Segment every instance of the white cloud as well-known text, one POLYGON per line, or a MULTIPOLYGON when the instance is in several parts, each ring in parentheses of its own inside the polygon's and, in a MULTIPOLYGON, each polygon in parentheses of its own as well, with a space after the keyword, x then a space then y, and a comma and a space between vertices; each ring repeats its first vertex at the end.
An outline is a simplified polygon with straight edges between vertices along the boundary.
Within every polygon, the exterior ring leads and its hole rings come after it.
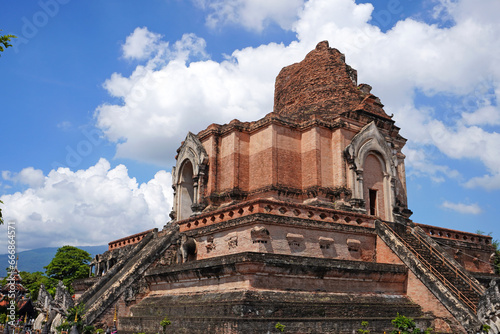
POLYGON ((476 215, 482 213, 482 209, 480 208, 478 204, 471 204, 457 203, 453 203, 448 201, 444 201, 441 205, 442 208, 451 210, 463 214, 472 214, 476 215))
POLYGON ((250 30, 262 31, 265 26, 273 21, 284 29, 289 29, 296 18, 298 9, 303 5, 303 0, 275 0, 271 1, 267 0, 194 0, 195 4, 209 12, 206 19, 206 24, 212 28, 228 24, 238 24, 250 30))
MULTIPOLYGON (((2 210, 6 221, 16 221, 17 245, 19 249, 27 249, 68 244, 79 245, 93 245, 106 244, 110 241, 154 227, 160 228, 170 220, 168 216, 172 206, 171 174, 161 170, 148 182, 139 185, 134 178, 130 178, 125 166, 119 165, 112 169, 108 161, 102 158, 97 164, 85 170, 72 171, 67 168, 60 168, 52 171, 44 177, 45 181, 42 186, 0 197, 4 203, 2 210)), ((25 175, 19 177, 25 180, 31 180, 29 176, 25 175)))
POLYGON ((31 167, 27 167, 22 170, 18 173, 13 173, 9 171, 2 171, 2 178, 5 180, 12 181, 16 183, 20 183, 28 186, 33 188, 37 188, 42 187, 45 181, 45 178, 42 171, 31 167))
POLYGON ((5 180, 11 180, 12 174, 10 171, 2 171, 2 178, 5 180))
POLYGON ((474 177, 465 183, 465 186, 469 188, 475 188, 479 187, 483 188, 487 190, 493 190, 500 189, 500 173, 496 172, 491 175, 484 175, 480 177, 474 177))
POLYGON ((162 45, 162 43, 159 43, 161 36, 160 34, 152 33, 145 27, 140 28, 138 27, 127 37, 125 42, 122 46, 123 56, 127 59, 136 59, 138 60, 145 59, 150 56, 153 52, 157 51, 162 45))
POLYGON ((452 169, 448 166, 435 164, 431 161, 426 151, 420 148, 414 149, 409 147, 405 147, 404 152, 406 156, 405 162, 405 166, 409 169, 407 176, 411 176, 413 175, 420 176, 424 175, 430 177, 433 182, 440 183, 446 181, 447 178, 452 178, 457 179, 461 178, 460 173, 456 170, 452 169))
POLYGON ((176 48, 167 53, 172 57, 164 66, 157 69, 158 59, 154 58, 145 66, 140 66, 127 78, 115 73, 103 84, 110 94, 123 100, 123 105, 101 105, 96 111, 97 126, 102 129, 106 137, 117 144, 117 156, 142 160, 166 166, 172 163, 173 153, 188 131, 198 132, 213 122, 225 123, 236 117, 242 120, 255 120, 272 111, 274 80, 283 64, 291 63, 293 59, 299 59, 296 52, 285 52, 284 45, 270 44, 256 49, 250 48, 235 51, 229 59, 220 63, 209 60, 186 62, 192 56, 204 57, 204 50, 200 48, 205 43, 191 34, 174 43, 176 48))
POLYGON ((470 113, 462 113, 462 117, 466 125, 500 125, 500 110, 496 107, 491 106, 487 106, 476 110, 470 113))

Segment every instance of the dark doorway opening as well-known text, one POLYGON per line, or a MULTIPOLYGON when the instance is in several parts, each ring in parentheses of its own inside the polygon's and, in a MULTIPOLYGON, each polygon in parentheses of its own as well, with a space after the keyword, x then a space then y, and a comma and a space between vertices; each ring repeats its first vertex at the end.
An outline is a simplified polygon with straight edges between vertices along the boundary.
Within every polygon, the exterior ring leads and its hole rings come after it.
POLYGON ((376 206, 377 208, 377 190, 371 189, 369 189, 369 214, 372 215, 376 215, 377 213, 376 206))

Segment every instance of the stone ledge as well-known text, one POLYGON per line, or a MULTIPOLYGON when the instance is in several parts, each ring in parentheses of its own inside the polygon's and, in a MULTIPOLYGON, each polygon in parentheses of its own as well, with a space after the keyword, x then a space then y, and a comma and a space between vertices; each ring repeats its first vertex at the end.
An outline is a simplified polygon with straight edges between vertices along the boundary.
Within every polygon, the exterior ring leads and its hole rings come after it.
POLYGON ((375 272, 386 273, 403 274, 407 274, 407 269, 404 265, 345 260, 333 259, 326 259, 310 257, 265 253, 244 252, 240 253, 189 262, 166 267, 160 267, 149 269, 146 273, 146 277, 178 272, 219 267, 229 267, 239 263, 261 263, 270 266, 280 266, 291 267, 293 266, 307 268, 324 268, 330 270, 342 270, 366 272, 375 272))
POLYGON ((178 333, 204 333, 229 333, 221 328, 232 329, 231 333, 264 333, 274 330, 274 325, 278 322, 287 325, 287 332, 296 333, 351 333, 359 327, 361 321, 369 321, 372 329, 378 332, 388 331, 392 328, 390 320, 399 312, 414 318, 423 329, 430 326, 433 318, 423 314, 421 308, 404 296, 380 295, 336 294, 317 292, 311 293, 307 292, 247 291, 235 291, 231 292, 187 294, 177 295, 154 295, 143 299, 141 303, 132 307, 131 316, 119 318, 119 333, 137 332, 138 328, 157 333, 159 321, 167 314, 172 323, 168 330, 178 333))
POLYGON ((146 273, 145 278, 154 294, 167 293, 171 294, 223 292, 232 291, 258 290, 297 291, 338 293, 371 294, 404 295, 406 290, 407 269, 401 265, 331 259, 321 259, 309 257, 246 252, 236 254, 205 259, 164 268, 152 268, 146 273))
POLYGON ((262 214, 259 213, 229 220, 216 224, 212 224, 200 227, 196 229, 184 231, 186 235, 193 237, 200 235, 208 234, 232 228, 237 226, 241 226, 253 224, 257 222, 265 224, 269 224, 298 227, 319 229, 329 231, 347 232, 364 234, 375 235, 375 229, 370 227, 360 226, 355 223, 351 225, 347 224, 318 221, 299 218, 294 218, 279 216, 272 214, 262 214))
POLYGON ((285 217, 290 221, 300 221, 318 225, 325 222, 324 226, 331 225, 341 225, 361 227, 374 228, 374 221, 375 217, 359 213, 340 210, 274 200, 269 200, 257 199, 233 205, 210 212, 200 214, 200 215, 176 222, 180 228, 180 232, 183 232, 221 223, 236 220, 234 219, 261 214, 267 214, 268 216, 285 217))

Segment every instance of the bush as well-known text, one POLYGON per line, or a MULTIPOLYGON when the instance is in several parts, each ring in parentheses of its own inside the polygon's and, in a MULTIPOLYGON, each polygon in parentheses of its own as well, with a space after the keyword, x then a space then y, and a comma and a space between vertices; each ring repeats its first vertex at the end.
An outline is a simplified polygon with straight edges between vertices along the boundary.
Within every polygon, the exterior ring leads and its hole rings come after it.
POLYGON ((67 331, 71 328, 71 324, 67 321, 65 319, 65 321, 60 324, 62 325, 57 326, 56 329, 59 333, 63 331, 67 331))
POLYGON ((160 323, 161 326, 164 332, 166 331, 166 327, 170 325, 171 325, 171 321, 169 320, 168 316, 165 316, 163 320, 160 323))
POLYGON ((484 323, 481 327, 481 332, 485 333, 489 333, 489 331, 491 328, 489 325, 485 324, 484 323))
MULTIPOLYGON (((401 315, 397 312, 397 317, 391 321, 393 325, 396 329, 391 332, 391 334, 421 334, 422 332, 418 327, 417 329, 416 325, 415 321, 411 318, 401 315)), ((432 328, 428 328, 422 333, 426 334, 430 334, 432 330, 432 328)))
POLYGON ((281 332, 284 332, 284 330, 286 326, 283 325, 278 322, 277 324, 276 322, 275 328, 281 332))
POLYGON ((366 334, 370 333, 370 330, 367 329, 369 323, 366 321, 362 321, 361 324, 361 328, 356 331, 361 334, 366 334))
POLYGON ((95 327, 91 325, 86 325, 84 326, 83 327, 83 334, 93 334, 95 330, 95 327))

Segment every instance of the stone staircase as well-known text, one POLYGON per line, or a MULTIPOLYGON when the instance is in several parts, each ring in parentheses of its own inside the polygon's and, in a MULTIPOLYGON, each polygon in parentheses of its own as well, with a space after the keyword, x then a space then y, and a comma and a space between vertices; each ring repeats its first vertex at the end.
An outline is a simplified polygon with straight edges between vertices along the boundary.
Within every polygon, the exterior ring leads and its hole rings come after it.
POLYGON ((457 263, 453 264, 440 252, 429 243, 426 238, 419 234, 417 228, 413 228, 408 231, 397 233, 400 238, 404 240, 410 249, 420 260, 426 264, 430 271, 444 284, 465 304, 475 313, 477 313, 477 307, 480 297, 484 292, 484 288, 477 282, 460 266, 456 266, 457 263))
POLYGON ((478 322, 476 314, 479 301, 484 292, 484 287, 457 262, 452 258, 438 245, 418 227, 414 227, 410 224, 400 223, 392 223, 377 221, 376 229, 379 236, 398 256, 422 282, 460 322, 471 328, 477 328, 478 322))
POLYGON ((144 275, 142 275, 156 259, 161 254, 176 240, 178 233, 178 227, 175 225, 171 225, 164 230, 161 236, 158 236, 156 230, 147 235, 126 257, 122 259, 99 281, 77 300, 79 304, 84 303, 86 323, 92 323, 108 309, 112 306, 115 301, 128 289, 144 275))
POLYGON ((99 296, 99 291, 104 291, 106 287, 110 285, 108 283, 114 279, 117 273, 121 271, 125 264, 127 264, 128 260, 140 252, 141 249, 146 245, 153 239, 155 234, 158 230, 155 230, 147 235, 134 247, 123 257, 104 275, 96 278, 99 279, 88 289, 81 295, 77 302, 80 304, 88 305, 92 305, 99 296))

